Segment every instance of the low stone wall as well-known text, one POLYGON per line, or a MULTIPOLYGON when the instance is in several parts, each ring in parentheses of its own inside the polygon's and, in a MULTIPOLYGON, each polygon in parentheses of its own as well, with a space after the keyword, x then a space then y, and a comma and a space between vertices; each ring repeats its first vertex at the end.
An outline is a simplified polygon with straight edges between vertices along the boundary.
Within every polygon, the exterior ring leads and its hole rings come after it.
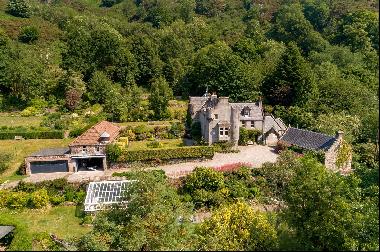
POLYGON ((25 158, 25 174, 29 176, 30 175, 31 175, 30 163, 32 162, 53 161, 60 161, 64 160, 68 162, 68 172, 74 172, 74 168, 73 163, 70 162, 71 158, 69 156, 65 155, 62 155, 58 156, 52 156, 30 157, 25 158))

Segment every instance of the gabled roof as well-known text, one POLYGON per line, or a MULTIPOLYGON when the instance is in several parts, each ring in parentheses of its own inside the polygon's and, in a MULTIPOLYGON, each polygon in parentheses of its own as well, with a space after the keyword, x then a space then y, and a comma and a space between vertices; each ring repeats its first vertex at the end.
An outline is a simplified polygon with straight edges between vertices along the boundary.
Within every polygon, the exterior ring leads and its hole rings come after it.
POLYGON ((337 139, 333 136, 330 136, 325 134, 314 132, 306 130, 289 127, 288 129, 280 139, 282 141, 286 143, 291 145, 295 145, 306 149, 313 150, 328 150, 335 141, 337 139))
POLYGON ((275 118, 271 115, 266 115, 264 119, 264 133, 268 132, 272 127, 276 132, 278 132, 282 130, 286 130, 287 127, 286 126, 282 121, 280 118, 275 118))
POLYGON ((8 234, 13 231, 15 227, 13 226, 0 226, 0 239, 4 237, 8 234))
POLYGON ((102 121, 100 122, 89 129, 81 135, 76 138, 69 146, 82 145, 95 145, 100 143, 100 139, 101 135, 105 132, 110 135, 109 136, 109 141, 111 142, 118 136, 120 131, 120 127, 110 122, 106 121, 102 121))
POLYGON ((36 157, 41 156, 62 156, 66 154, 68 154, 70 149, 68 147, 65 147, 61 148, 50 148, 42 149, 28 156, 36 157))

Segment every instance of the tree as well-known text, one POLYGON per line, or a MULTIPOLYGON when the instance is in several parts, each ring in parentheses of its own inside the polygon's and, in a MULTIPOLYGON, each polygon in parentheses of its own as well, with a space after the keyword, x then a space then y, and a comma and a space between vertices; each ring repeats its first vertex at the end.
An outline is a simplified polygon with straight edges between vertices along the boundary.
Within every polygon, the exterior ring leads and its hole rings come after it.
POLYGON ((316 89, 312 74, 311 73, 311 68, 302 56, 298 48, 294 43, 290 43, 287 47, 286 51, 283 54, 274 72, 265 78, 262 87, 262 91, 267 102, 272 105, 282 105, 286 106, 297 105, 301 106, 306 104, 315 93, 316 89))
POLYGON ((86 90, 86 88, 85 84, 82 79, 83 78, 81 74, 76 72, 68 71, 65 75, 61 81, 65 87, 65 104, 68 109, 73 110, 77 108, 81 101, 81 98, 83 94, 86 90))
POLYGON ((26 18, 30 17, 31 13, 31 8, 27 0, 9 0, 7 7, 7 12, 12 15, 18 17, 26 18))
POLYGON ((97 214, 94 224, 94 228, 92 232, 82 237, 79 245, 79 249, 83 249, 92 250, 96 248, 101 248, 107 250, 185 250, 191 250, 193 246, 191 230, 189 228, 189 213, 192 206, 182 203, 174 188, 168 185, 165 177, 155 172, 139 172, 128 175, 136 181, 131 183, 125 196, 128 203, 128 208, 116 209, 97 214))
POLYGON ((307 250, 347 250, 378 249, 378 232, 376 215, 371 209, 368 217, 366 210, 374 208, 373 201, 361 200, 358 188, 359 180, 354 176, 345 177, 337 173, 330 172, 321 164, 309 157, 300 158, 300 164, 295 171, 295 175, 285 190, 284 199, 288 207, 282 211, 288 223, 296 232, 296 238, 303 248, 307 250), (364 226, 366 222, 369 230, 362 234, 364 226))
POLYGON ((321 35, 313 29, 313 27, 303 14, 301 5, 298 3, 288 5, 286 4, 281 6, 275 16, 275 22, 272 29, 270 33, 271 37, 275 38, 284 42, 288 43, 292 41, 296 43, 302 50, 306 54, 313 50, 316 51, 321 51, 328 45, 327 41, 323 39, 321 35))
POLYGON ((150 109, 152 109, 154 113, 154 118, 158 120, 167 118, 169 117, 169 113, 168 108, 169 100, 172 99, 173 94, 171 89, 166 81, 163 77, 159 77, 158 79, 153 80, 152 84, 151 85, 150 95, 149 97, 150 109))
POLYGON ((240 101, 255 100, 258 96, 258 88, 254 81, 254 77, 249 65, 245 64, 241 58, 235 54, 226 43, 219 41, 214 44, 206 46, 199 51, 195 58, 192 71, 188 75, 187 91, 191 95, 203 95, 206 90, 217 92, 218 96, 229 96, 232 101, 240 101))
POLYGON ((89 100, 93 103, 98 103, 103 104, 108 96, 107 94, 112 87, 113 83, 104 73, 100 71, 96 71, 87 85, 87 90, 88 90, 86 94, 89 100))
POLYGON ((266 250, 271 250, 277 247, 277 236, 275 228, 268 220, 267 216, 264 214, 253 210, 251 206, 243 202, 237 202, 237 203, 225 206, 215 211, 210 218, 207 219, 202 223, 198 229, 199 236, 199 244, 198 246, 200 250, 212 250, 217 251, 219 250, 236 251, 247 250, 245 251, 266 250))

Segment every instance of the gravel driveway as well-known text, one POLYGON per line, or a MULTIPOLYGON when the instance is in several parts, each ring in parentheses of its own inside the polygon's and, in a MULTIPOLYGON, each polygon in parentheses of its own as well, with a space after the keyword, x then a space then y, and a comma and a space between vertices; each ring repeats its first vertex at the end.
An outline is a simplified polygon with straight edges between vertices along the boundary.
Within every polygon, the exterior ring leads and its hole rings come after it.
POLYGON ((217 167, 222 166, 227 164, 240 163, 250 163, 254 168, 261 167, 262 163, 269 162, 275 162, 278 155, 272 147, 259 145, 254 145, 250 146, 238 146, 240 153, 216 153, 211 160, 195 162, 188 162, 176 164, 159 166, 153 169, 160 169, 164 170, 167 175, 176 177, 181 175, 182 173, 185 174, 191 171, 196 167, 202 166, 207 167, 217 167))

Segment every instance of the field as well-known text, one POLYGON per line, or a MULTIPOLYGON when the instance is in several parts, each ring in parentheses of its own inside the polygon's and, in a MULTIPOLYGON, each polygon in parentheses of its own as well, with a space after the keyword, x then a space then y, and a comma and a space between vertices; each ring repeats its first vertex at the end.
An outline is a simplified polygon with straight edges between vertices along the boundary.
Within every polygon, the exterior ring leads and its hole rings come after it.
POLYGON ((9 127, 14 126, 12 127, 21 126, 28 127, 32 126, 36 127, 40 126, 41 120, 42 122, 43 117, 34 116, 26 117, 18 116, 14 116, 7 114, 9 115, 0 115, 0 127, 3 126, 7 126, 9 127))
POLYGON ((76 217, 77 208, 74 206, 58 206, 42 209, 33 209, 17 210, 1 209, 0 214, 0 225, 12 225, 16 226, 14 244, 11 249, 14 250, 41 250, 41 244, 35 242, 34 240, 40 233, 55 234, 60 238, 67 239, 78 237, 90 231, 91 227, 80 225, 81 218, 76 217))
POLYGON ((23 177, 19 175, 15 175, 15 173, 23 161, 25 157, 39 150, 44 148, 59 147, 64 147, 68 145, 73 139, 30 139, 26 140, 0 140, 0 152, 4 153, 8 153, 12 155, 12 160, 10 164, 10 168, 0 175, 0 182, 7 180, 15 180, 23 177))

